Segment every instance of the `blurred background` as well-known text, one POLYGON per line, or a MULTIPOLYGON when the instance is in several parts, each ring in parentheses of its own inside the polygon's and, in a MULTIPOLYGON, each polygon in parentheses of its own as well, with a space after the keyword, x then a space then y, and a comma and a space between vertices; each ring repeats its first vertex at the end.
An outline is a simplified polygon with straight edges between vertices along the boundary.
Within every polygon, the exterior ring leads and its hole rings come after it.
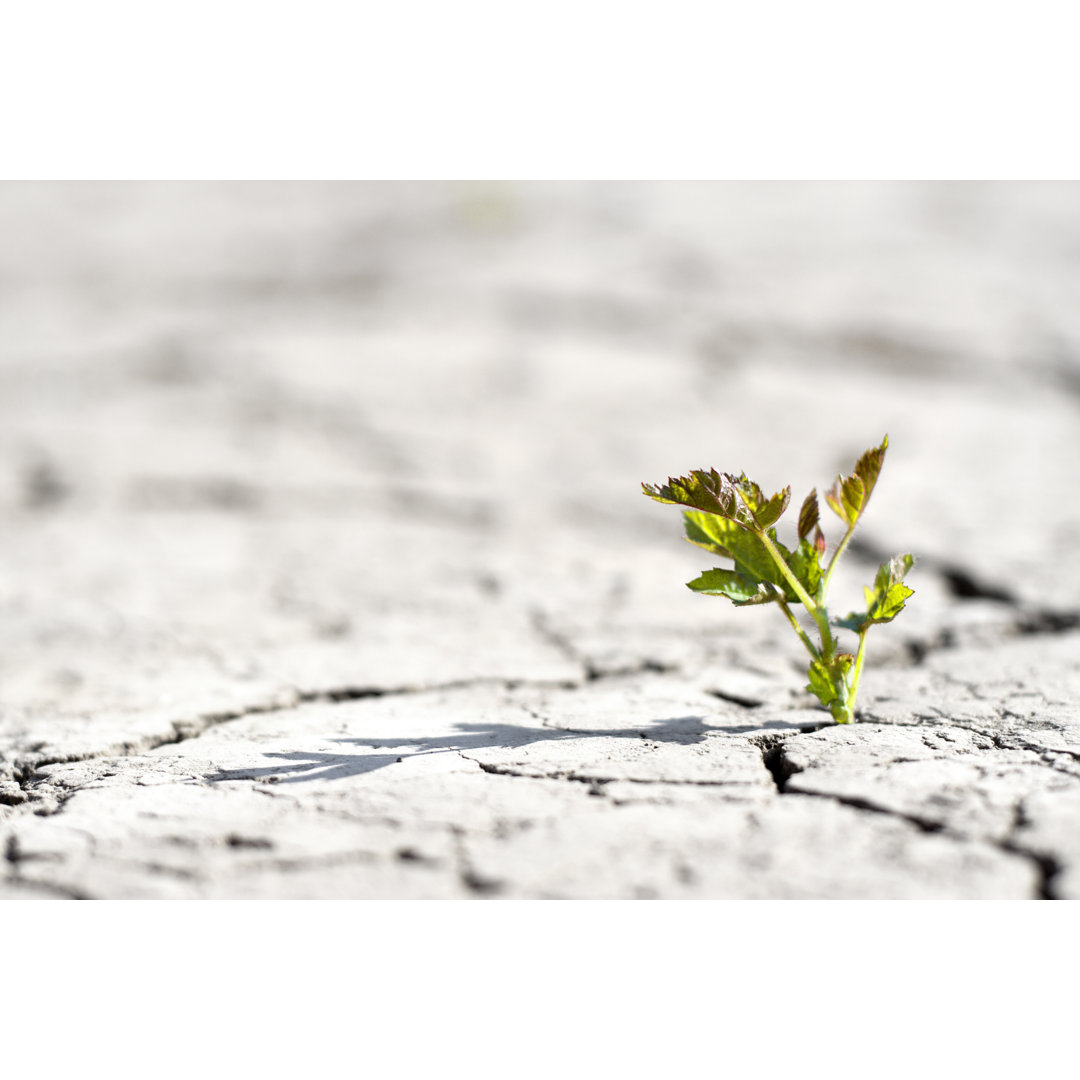
POLYGON ((470 678, 563 678, 568 657, 595 672, 721 664, 749 640, 771 649, 781 623, 684 590, 710 557, 682 543, 677 511, 644 499, 639 484, 702 467, 747 472, 771 492, 791 482, 795 504, 889 432, 889 456, 843 588, 857 604, 866 567, 898 550, 922 557, 900 650, 975 626, 1070 617, 1080 604, 1080 519, 1072 464, 1080 457, 1080 188, 1071 184, 345 183, 2 183, 0 207, 0 723, 27 740, 56 714, 87 720, 263 700, 290 686, 307 690, 437 684, 470 678))

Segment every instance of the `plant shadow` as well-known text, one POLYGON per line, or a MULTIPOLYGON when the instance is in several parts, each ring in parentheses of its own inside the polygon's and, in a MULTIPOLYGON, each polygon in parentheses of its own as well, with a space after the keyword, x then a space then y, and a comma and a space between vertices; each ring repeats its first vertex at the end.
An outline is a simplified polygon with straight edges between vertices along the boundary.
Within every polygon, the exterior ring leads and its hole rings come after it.
POLYGON ((221 770, 206 777, 210 782, 254 780, 277 783, 294 783, 317 780, 340 780, 375 771, 414 757, 496 747, 508 749, 539 743, 597 737, 633 739, 689 745, 702 742, 708 733, 741 734, 771 730, 810 731, 806 724, 790 724, 779 719, 756 725, 718 727, 706 723, 702 716, 679 716, 632 727, 604 729, 559 728, 491 723, 458 723, 451 734, 425 737, 391 737, 339 738, 332 742, 369 749, 366 753, 313 751, 267 752, 264 756, 279 763, 264 767, 221 770))

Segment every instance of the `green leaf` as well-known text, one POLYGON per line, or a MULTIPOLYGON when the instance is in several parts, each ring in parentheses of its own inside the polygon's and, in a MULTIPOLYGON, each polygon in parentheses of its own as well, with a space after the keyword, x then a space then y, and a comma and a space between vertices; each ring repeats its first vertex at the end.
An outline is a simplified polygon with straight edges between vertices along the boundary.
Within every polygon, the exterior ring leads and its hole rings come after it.
MULTIPOLYGON (((753 533, 741 531, 737 537, 733 538, 732 548, 736 569, 745 574, 781 587, 784 581, 781 571, 759 537, 753 533)), ((783 546, 777 542, 776 546, 786 558, 789 554, 783 546)), ((770 529, 770 538, 775 541, 775 531, 770 529)))
POLYGON ((914 555, 907 553, 895 556, 887 562, 881 564, 875 577, 874 590, 879 593, 902 581, 915 562, 914 555))
POLYGON ((842 483, 842 478, 838 477, 837 481, 831 488, 824 492, 824 497, 828 506, 847 524, 847 519, 846 514, 840 503, 839 494, 839 488, 842 483))
POLYGON ((873 588, 863 588, 867 604, 867 612, 853 612, 843 618, 833 618, 832 624, 861 634, 871 625, 890 622, 903 610, 906 601, 915 591, 900 583, 916 561, 913 555, 905 553, 894 557, 880 566, 876 574, 873 588))
POLYGON ((901 582, 916 561, 913 555, 906 553, 894 557, 890 560, 881 564, 876 575, 873 589, 864 589, 867 602, 867 623, 877 624, 892 621, 904 607, 907 599, 915 592, 901 582))
MULTIPOLYGON (((788 603, 801 602, 761 539, 756 534, 734 527, 729 540, 731 556, 734 561, 736 571, 749 578, 770 584, 778 588, 788 603)), ((819 551, 807 540, 801 541, 799 547, 793 552, 778 540, 775 529, 768 529, 768 536, 794 575, 812 597, 816 595, 822 579, 822 570, 819 551)))
POLYGON ((888 438, 886 434, 881 445, 866 451, 859 458, 851 476, 839 475, 825 497, 827 504, 849 527, 854 525, 865 508, 879 476, 888 445, 888 438))
POLYGON ((684 526, 687 540, 695 545, 727 558, 734 558, 729 546, 734 535, 742 531, 736 524, 712 514, 696 511, 684 511, 684 526))
POLYGON ((754 515, 760 528, 765 529, 775 524, 787 509, 790 501, 790 485, 780 492, 773 495, 766 503, 755 510, 754 515))
POLYGON ((844 705, 849 699, 849 677, 855 661, 854 655, 847 653, 840 653, 827 665, 821 660, 816 659, 812 661, 808 670, 809 682, 806 689, 815 695, 823 705, 828 706, 835 704, 844 705))
POLYGON ((779 595, 776 590, 767 584, 763 584, 761 592, 757 593, 753 598, 743 601, 733 601, 734 605, 738 607, 758 605, 775 602, 779 595))
POLYGON ((778 568, 759 537, 755 534, 729 520, 702 513, 688 511, 683 513, 686 539, 700 547, 733 560, 737 571, 756 580, 777 583, 782 579, 778 568))
POLYGON ((694 470, 686 477, 669 478, 667 484, 658 486, 642 483, 642 489, 645 494, 657 501, 695 509, 730 519, 738 519, 741 512, 742 524, 750 525, 750 516, 737 497, 730 475, 711 471, 694 470))
POLYGON ((861 478, 855 475, 843 479, 841 486, 841 500, 847 522, 850 524, 856 521, 864 506, 866 497, 865 486, 861 478))
POLYGON ((852 612, 844 617, 834 617, 831 621, 832 625, 851 630, 857 633, 861 633, 868 624, 866 612, 852 612))
POLYGON ((668 479, 667 485, 642 484, 643 493, 659 502, 682 506, 730 520, 747 529, 764 529, 775 523, 787 508, 790 498, 790 487, 766 499, 760 487, 744 474, 737 476, 712 470, 693 470, 688 476, 668 479))
MULTIPOLYGON (((758 535, 729 520, 701 512, 684 511, 684 524, 687 540, 704 549, 733 560, 737 572, 758 582, 767 582, 779 586, 786 584, 782 574, 758 535)), ((781 552, 790 558, 791 553, 778 542, 781 552)), ((798 601, 789 587, 785 590, 790 599, 798 601)), ((769 534, 775 542, 775 529, 769 534)), ((807 571, 812 578, 813 569, 807 571)))
POLYGON ((806 689, 815 695, 823 705, 827 706, 838 697, 836 689, 828 670, 820 660, 813 660, 810 665, 808 673, 809 680, 806 689))
POLYGON ((704 572, 697 578, 687 584, 687 587, 696 592, 712 595, 722 595, 739 604, 763 601, 757 600, 758 596, 766 596, 761 591, 760 582, 737 572, 723 569, 713 569, 704 572))
POLYGON ((819 518, 819 510, 816 489, 812 489, 808 496, 804 500, 800 509, 798 521, 798 538, 802 540, 810 535, 813 530, 818 526, 819 518))
POLYGON ((685 538, 700 547, 733 560, 735 570, 719 569, 705 572, 687 586, 701 593, 725 595, 739 606, 772 602, 777 598, 777 593, 768 586, 781 578, 780 572, 758 536, 732 521, 702 512, 684 511, 685 538))
POLYGON ((865 490, 864 505, 873 490, 883 465, 885 454, 888 447, 888 436, 885 435, 880 446, 866 450, 856 464, 854 472, 863 482, 865 490))
MULTIPOLYGON (((686 540, 733 563, 733 567, 708 569, 687 585, 694 592, 725 597, 738 607, 779 602, 812 658, 807 689, 825 705, 839 724, 854 722, 856 687, 852 685, 856 657, 848 653, 834 654, 836 638, 829 633, 822 597, 826 544, 820 523, 821 512, 816 488, 803 500, 798 517, 798 546, 791 551, 778 540, 775 526, 791 503, 789 486, 767 498, 761 488, 745 474, 721 473, 713 469, 692 471, 661 485, 642 484, 643 493, 657 501, 679 506, 683 511, 686 540), (816 646, 786 605, 798 603, 801 596, 810 607, 820 633, 820 646, 816 646)), ((830 571, 846 545, 878 481, 888 446, 887 435, 880 445, 863 452, 849 476, 839 475, 823 496, 827 505, 849 528, 833 555, 830 571)), ((871 625, 893 620, 914 592, 902 582, 915 560, 909 553, 895 556, 877 570, 873 587, 865 590, 867 610, 832 619, 830 624, 864 635, 871 625)), ((860 640, 860 658, 866 642, 860 640)))
POLYGON ((767 501, 760 486, 750 479, 743 471, 737 478, 732 474, 726 474, 733 486, 737 488, 743 499, 749 506, 751 511, 755 511, 767 501))
POLYGON ((745 511, 748 511, 751 523, 763 531, 772 525, 782 516, 790 501, 790 486, 766 499, 759 485, 748 478, 744 472, 738 477, 727 474, 745 511))
POLYGON ((883 592, 875 592, 869 589, 864 590, 867 597, 868 607, 866 621, 872 624, 886 623, 892 621, 904 607, 907 599, 915 592, 904 584, 898 584, 891 585, 883 592))

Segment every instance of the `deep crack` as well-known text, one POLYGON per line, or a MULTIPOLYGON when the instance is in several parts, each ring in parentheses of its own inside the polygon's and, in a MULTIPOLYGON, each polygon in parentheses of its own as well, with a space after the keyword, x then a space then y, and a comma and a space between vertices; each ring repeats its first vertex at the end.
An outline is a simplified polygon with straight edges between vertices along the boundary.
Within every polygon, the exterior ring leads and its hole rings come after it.
POLYGON ((955 839, 968 840, 973 838, 948 830, 941 822, 889 808, 857 796, 847 796, 834 793, 805 790, 799 790, 790 794, 815 798, 828 799, 854 809, 894 818, 911 824, 921 832, 929 834, 946 833, 955 839))
MULTIPOLYGON (((808 732, 771 735, 763 734, 754 740, 761 746, 764 765, 773 778, 778 794, 827 799, 859 811, 890 817, 906 822, 925 834, 939 834, 954 840, 966 842, 982 842, 1028 861, 1035 867, 1038 876, 1037 899, 1057 899, 1054 883, 1064 868, 1060 860, 1049 854, 1029 848, 1016 840, 1015 832, 1027 823, 1022 799, 1017 805, 1014 820, 1008 835, 1003 839, 957 831, 941 821, 889 808, 864 798, 828 792, 801 789, 789 791, 789 780, 803 770, 794 766, 784 753, 787 740, 808 732)), ((1028 747, 1005 746, 1002 736, 986 734, 997 749, 1024 749, 1028 747)), ((1080 753, 1071 755, 1080 758, 1080 753)))
POLYGON ((789 778, 799 770, 794 768, 784 753, 784 741, 779 741, 768 747, 763 747, 763 764, 774 780, 778 793, 784 794, 789 778))

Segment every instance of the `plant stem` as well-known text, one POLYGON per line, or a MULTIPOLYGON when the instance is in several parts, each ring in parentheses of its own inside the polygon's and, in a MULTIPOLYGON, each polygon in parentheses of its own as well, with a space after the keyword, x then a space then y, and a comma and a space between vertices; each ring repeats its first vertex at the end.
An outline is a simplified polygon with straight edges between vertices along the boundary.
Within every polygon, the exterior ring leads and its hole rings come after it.
POLYGON ((844 536, 835 550, 827 568, 820 587, 820 595, 823 603, 827 594, 832 575, 841 556, 853 535, 857 522, 853 522, 849 526, 844 536))
POLYGON ((821 654, 828 663, 835 652, 835 644, 830 630, 827 611, 811 598, 801 583, 791 570, 783 556, 764 530, 755 532, 799 599, 813 618, 818 627, 822 643, 821 654))
POLYGON ((859 646, 856 657, 848 699, 848 706, 853 716, 860 678, 863 665, 867 631, 870 628, 866 627, 860 634, 859 646))
POLYGON ((777 602, 779 606, 796 632, 813 659, 817 660, 821 660, 821 654, 814 646, 812 642, 799 623, 782 595, 777 594, 777 602))
POLYGON ((817 618, 818 606, 810 596, 794 574, 777 548, 764 530, 760 530, 755 532, 766 548, 783 575, 807 610, 809 614, 817 618))

